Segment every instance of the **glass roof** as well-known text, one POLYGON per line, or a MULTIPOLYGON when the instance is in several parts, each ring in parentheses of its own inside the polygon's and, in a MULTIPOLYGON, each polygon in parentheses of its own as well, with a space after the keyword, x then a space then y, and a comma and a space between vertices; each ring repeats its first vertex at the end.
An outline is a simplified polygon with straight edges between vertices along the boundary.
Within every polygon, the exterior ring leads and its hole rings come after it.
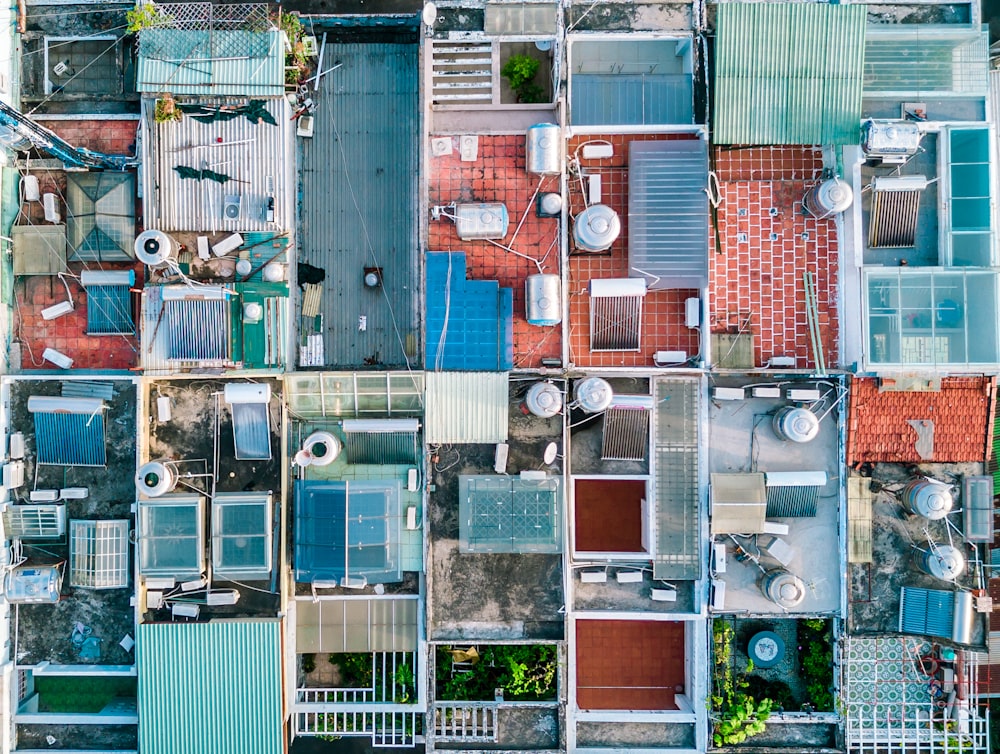
POLYGON ((138 509, 140 571, 143 575, 182 578, 198 578, 205 569, 204 544, 204 498, 197 495, 166 495, 160 498, 149 500, 140 500, 138 509))
POLYGON ((559 528, 562 493, 561 480, 555 476, 539 480, 527 480, 519 477, 483 475, 479 476, 461 475, 459 479, 460 552, 516 553, 555 553, 561 551, 559 528))
POLYGON ((270 574, 272 563, 272 497, 270 492, 258 493, 217 493, 212 502, 212 552, 213 574, 220 577, 230 577, 244 579, 266 579, 270 574))

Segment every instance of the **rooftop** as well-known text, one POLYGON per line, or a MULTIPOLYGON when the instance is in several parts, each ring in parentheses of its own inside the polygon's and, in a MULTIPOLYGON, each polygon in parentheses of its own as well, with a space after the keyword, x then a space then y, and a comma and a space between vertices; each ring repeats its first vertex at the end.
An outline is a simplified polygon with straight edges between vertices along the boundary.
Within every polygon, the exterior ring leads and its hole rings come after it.
POLYGON ((995 408, 995 379, 983 377, 945 378, 922 390, 906 390, 907 383, 871 378, 856 378, 851 382, 850 415, 847 441, 847 460, 850 465, 864 463, 981 462, 988 456, 995 408))
MULTIPOLYGON (((562 557, 560 553, 470 553, 463 551, 460 536, 460 478, 464 475, 495 475, 495 446, 482 444, 442 445, 433 452, 430 482, 435 485, 429 499, 429 526, 430 548, 427 580, 429 593, 428 635, 431 640, 559 639, 563 632, 562 557)), ((561 415, 545 420, 518 410, 528 386, 525 382, 511 382, 508 434, 509 456, 504 470, 515 480, 520 472, 542 470, 558 476, 562 460, 557 457, 552 467, 543 465, 543 449, 551 442, 559 442, 561 437, 561 415)), ((560 493, 559 504, 565 506, 560 493)))
POLYGON ((715 611, 744 611, 752 615, 782 611, 790 613, 834 613, 839 609, 842 578, 841 548, 830 544, 841 541, 838 515, 843 457, 840 445, 846 389, 839 380, 822 381, 759 376, 749 379, 716 379, 715 397, 709 408, 709 469, 712 474, 712 529, 715 541, 725 547, 727 563, 713 562, 713 578, 725 583, 723 599, 716 590, 715 611), (763 593, 769 579, 784 572, 796 577, 794 604, 779 606, 763 593), (789 426, 782 416, 809 418, 812 413, 811 430, 795 442, 778 435, 777 425, 789 426), (730 388, 746 390, 744 399, 722 400, 719 392, 730 388), (753 397, 753 391, 758 391, 777 388, 777 397, 753 397), (793 390, 815 391, 804 395, 792 395, 793 390), (730 507, 729 500, 738 500, 739 504, 730 507))
POLYGON ((17 506, 28 502, 31 490, 54 490, 58 502, 23 506, 28 514, 51 510, 61 525, 61 532, 26 527, 22 543, 26 567, 66 562, 60 600, 54 604, 20 604, 15 628, 16 662, 29 665, 46 661, 56 664, 131 665, 134 658, 118 643, 127 635, 135 634, 135 613, 129 602, 134 590, 129 586, 101 589, 73 585, 79 560, 70 558, 70 520, 129 521, 134 497, 136 387, 129 381, 73 382, 6 378, 3 385, 10 398, 10 429, 25 435, 24 479, 28 482, 15 490, 17 506), (70 393, 111 395, 107 398, 59 397, 65 394, 70 393), (75 408, 81 401, 87 404, 87 414, 61 413, 75 408), (71 641, 76 624, 85 626, 78 642, 71 641), (41 407, 36 399, 41 395, 58 402, 41 407), (83 641, 92 638, 99 640, 83 654, 83 641), (90 416, 91 405, 104 407, 97 416, 90 416), (64 435, 74 436, 71 447, 61 439, 64 435), (82 498, 71 488, 84 488, 82 498), (40 410, 55 407, 59 414, 40 410))

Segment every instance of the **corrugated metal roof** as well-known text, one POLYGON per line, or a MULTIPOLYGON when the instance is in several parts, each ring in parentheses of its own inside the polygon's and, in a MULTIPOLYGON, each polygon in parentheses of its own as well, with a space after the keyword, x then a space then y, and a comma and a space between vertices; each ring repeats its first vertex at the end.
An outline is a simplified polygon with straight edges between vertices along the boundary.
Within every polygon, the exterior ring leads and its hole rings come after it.
POLYGON ((418 602, 415 596, 388 596, 363 599, 322 599, 316 602, 309 598, 296 600, 296 652, 301 653, 358 653, 414 651, 417 647, 418 602))
MULTIPOLYGON (((148 286, 143 289, 140 324, 142 365, 146 373, 174 373, 180 370, 210 369, 217 370, 232 365, 229 338, 231 330, 231 300, 226 293, 225 308, 201 308, 200 304, 214 304, 219 302, 196 300, 164 300, 164 293, 174 286, 148 286), (203 341, 198 348, 220 342, 209 337, 214 333, 215 338, 225 338, 226 349, 221 358, 205 358, 201 360, 183 360, 188 356, 198 353, 206 354, 206 350, 197 350, 194 343, 184 344, 198 334, 199 330, 203 341), (204 319, 207 311, 213 311, 215 317, 223 320, 214 322, 204 319), (197 308, 201 316, 194 316, 193 311, 197 308)), ((201 289, 191 288, 191 297, 196 297, 201 289)))
POLYGON ((706 140, 632 141, 629 146, 629 167, 628 246, 631 275, 646 277, 648 289, 701 289, 708 283, 708 148, 706 140))
POLYGON ((136 659, 138 674, 138 748, 145 754, 281 754, 284 750, 282 690, 281 624, 279 620, 258 619, 185 623, 143 623, 137 628, 136 659))
POLYGON ((341 67, 322 77, 312 138, 303 139, 300 259, 328 271, 322 301, 325 363, 342 367, 419 365, 420 355, 420 264, 417 235, 419 128, 417 44, 328 44, 323 55, 326 61, 340 61, 341 67), (362 284, 366 267, 381 267, 381 286, 372 289, 362 284))
POLYGON ((284 56, 283 33, 277 30, 267 32, 167 29, 148 29, 143 31, 136 76, 136 87, 139 92, 156 94, 167 91, 176 95, 236 96, 280 96, 284 94, 284 56), (245 57, 230 56, 235 49, 242 50, 245 57), (260 56, 246 53, 259 51, 264 52, 260 56), (219 57, 209 58, 214 53, 219 57))
POLYGON ((507 373, 477 372, 427 372, 426 377, 426 441, 431 444, 448 443, 492 443, 503 442, 507 439, 509 402, 507 373))
POLYGON ((295 205, 295 182, 293 176, 295 162, 292 114, 288 102, 281 98, 267 101, 266 108, 278 125, 251 123, 244 115, 225 121, 203 123, 186 114, 179 122, 154 123, 152 115, 153 105, 149 100, 144 103, 145 135, 143 149, 146 168, 143 172, 146 226, 166 231, 234 232, 289 230, 293 228, 295 205), (175 168, 180 166, 196 169, 210 169, 233 179, 224 184, 208 179, 182 178, 175 168), (238 218, 223 217, 227 197, 236 197, 240 210, 238 218), (267 221, 265 214, 268 197, 274 198, 274 222, 267 221))
POLYGON ((722 3, 718 5, 714 117, 714 142, 721 144, 855 144, 859 135, 867 6, 802 3, 722 3))

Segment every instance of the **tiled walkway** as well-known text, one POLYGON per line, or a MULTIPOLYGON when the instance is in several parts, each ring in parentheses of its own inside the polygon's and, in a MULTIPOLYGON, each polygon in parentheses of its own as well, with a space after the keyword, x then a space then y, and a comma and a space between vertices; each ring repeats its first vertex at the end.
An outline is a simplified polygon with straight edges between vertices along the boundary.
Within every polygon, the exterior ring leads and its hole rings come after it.
MULTIPOLYGON (((666 137, 646 135, 581 136, 570 140, 567 153, 570 159, 585 142, 606 141, 612 144, 614 155, 610 158, 580 161, 587 174, 598 174, 601 178, 602 192, 601 203, 609 206, 617 212, 622 224, 622 233, 609 251, 599 254, 577 254, 571 246, 569 263, 570 287, 569 295, 570 317, 569 345, 571 362, 580 366, 653 366, 653 353, 663 350, 683 351, 692 357, 699 353, 698 330, 685 327, 685 302, 687 298, 700 296, 697 290, 674 290, 648 292, 644 299, 639 351, 590 352, 590 302, 588 286, 591 279, 628 277, 628 144, 634 140, 662 139, 666 137)), ((569 191, 570 213, 575 216, 585 208, 579 180, 572 177, 569 191)))
MULTIPOLYGON (((429 158, 429 201, 431 205, 455 203, 505 203, 510 218, 508 233, 501 243, 528 257, 539 260, 544 273, 559 274, 559 223, 557 219, 536 217, 534 192, 558 191, 558 176, 539 177, 525 171, 525 135, 502 136, 479 136, 477 161, 461 162, 457 137, 453 139, 452 155, 429 158)), ((561 358, 560 326, 544 327, 527 324, 525 310, 525 279, 540 270, 532 261, 504 250, 487 241, 464 241, 458 238, 454 223, 448 219, 429 222, 427 250, 432 251, 465 251, 469 279, 498 281, 502 287, 512 287, 514 298, 514 368, 538 368, 542 358, 561 358)))
POLYGON ((634 710, 670 710, 677 709, 674 698, 684 687, 684 623, 659 621, 578 620, 576 625, 577 699, 579 709, 596 710, 629 709, 634 710))
POLYGON ((716 332, 749 332, 753 334, 755 365, 761 366, 774 356, 796 356, 798 366, 815 366, 806 315, 804 273, 812 273, 817 295, 817 309, 826 366, 837 365, 838 243, 833 219, 819 220, 803 215, 801 199, 819 174, 821 164, 818 149, 750 149, 739 153, 718 151, 721 203, 717 211, 721 252, 710 252, 710 286, 712 298, 711 331, 716 332))

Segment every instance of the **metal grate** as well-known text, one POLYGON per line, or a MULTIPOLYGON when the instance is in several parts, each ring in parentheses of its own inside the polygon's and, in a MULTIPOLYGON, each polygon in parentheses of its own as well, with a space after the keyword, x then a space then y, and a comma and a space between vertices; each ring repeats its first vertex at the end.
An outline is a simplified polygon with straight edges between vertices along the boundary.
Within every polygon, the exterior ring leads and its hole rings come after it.
POLYGON ((105 430, 103 413, 99 411, 93 414, 59 413, 35 412, 34 416, 38 463, 42 465, 83 466, 102 467, 106 466, 105 430))
POLYGON ((3 523, 7 538, 28 539, 42 539, 51 540, 61 538, 66 529, 66 509, 64 505, 17 505, 9 506, 3 513, 3 523))
POLYGON ((271 441, 268 404, 264 403, 234 403, 229 405, 232 412, 235 450, 236 458, 240 460, 271 460, 271 441))
POLYGON ((239 59, 264 57, 269 53, 270 41, 264 33, 272 28, 266 4, 193 2, 179 3, 150 3, 153 7, 149 26, 139 34, 139 53, 143 56, 162 60, 181 61, 216 59, 239 59), (246 32, 239 35, 228 34, 224 32, 246 32))
POLYGON ((873 186, 869 233, 869 248, 902 248, 914 246, 916 233, 920 200, 923 188, 880 188, 876 182, 873 186))
POLYGON ((230 350, 229 335, 229 301, 220 299, 164 300, 163 324, 168 328, 166 359, 173 361, 224 361, 229 359, 230 350))
POLYGON ((70 521, 70 586, 98 589, 125 588, 129 583, 129 520, 98 521, 84 520, 70 521))
POLYGON ((797 485, 766 485, 767 505, 766 514, 767 518, 798 517, 815 517, 817 513, 819 495, 822 488, 817 486, 797 485))
POLYGON ((641 316, 643 296, 590 296, 590 330, 591 336, 590 351, 640 351, 641 316))
POLYGON ((432 43, 432 100, 438 104, 492 104, 494 96, 494 82, 493 77, 494 51, 493 42, 442 42, 432 43))
POLYGON ((650 418, 648 409, 627 407, 628 408, 610 407, 604 414, 604 420, 602 442, 602 460, 641 461, 645 459, 649 442, 649 426, 650 418))
POLYGON ((417 462, 419 452, 416 433, 378 432, 348 432, 346 436, 346 447, 348 464, 412 464, 417 462))
POLYGON ((130 290, 129 286, 118 286, 92 285, 87 287, 87 335, 125 334, 132 335, 135 331, 130 290))
POLYGON ((954 593, 946 591, 909 587, 902 587, 899 629, 901 633, 936 636, 951 638, 953 633, 954 593))

